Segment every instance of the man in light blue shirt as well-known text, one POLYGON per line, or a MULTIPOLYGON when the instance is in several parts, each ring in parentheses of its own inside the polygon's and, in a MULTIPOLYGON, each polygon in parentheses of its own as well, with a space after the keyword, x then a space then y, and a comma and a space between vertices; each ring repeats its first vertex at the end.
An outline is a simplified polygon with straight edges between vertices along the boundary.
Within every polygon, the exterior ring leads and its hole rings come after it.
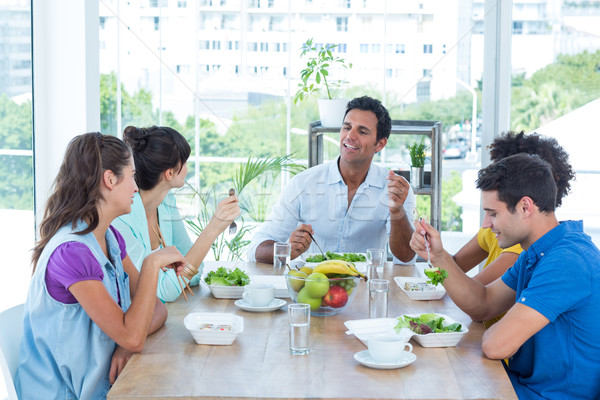
POLYGON ((411 218, 416 202, 410 185, 404 178, 372 163, 374 155, 385 147, 391 131, 391 119, 385 107, 377 100, 365 96, 349 101, 340 134, 340 155, 336 161, 316 166, 299 174, 292 179, 273 210, 270 218, 253 237, 248 254, 249 259, 267 263, 273 263, 273 243, 289 241, 292 248, 292 260, 307 251, 315 254, 319 249, 312 247, 309 232, 325 251, 342 252, 365 252, 367 248, 385 248, 388 238, 391 251, 397 262, 410 263, 416 255, 409 245, 413 229, 411 218))

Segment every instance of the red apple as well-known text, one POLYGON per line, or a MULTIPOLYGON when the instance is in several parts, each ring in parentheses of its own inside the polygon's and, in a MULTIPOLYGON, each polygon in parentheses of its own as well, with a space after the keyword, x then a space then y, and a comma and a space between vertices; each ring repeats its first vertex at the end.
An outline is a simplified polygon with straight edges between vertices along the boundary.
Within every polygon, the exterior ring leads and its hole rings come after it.
POLYGON ((332 285, 329 290, 324 296, 322 300, 324 304, 333 308, 338 308, 343 307, 347 303, 348 299, 348 295, 345 289, 340 286, 336 285, 332 285))

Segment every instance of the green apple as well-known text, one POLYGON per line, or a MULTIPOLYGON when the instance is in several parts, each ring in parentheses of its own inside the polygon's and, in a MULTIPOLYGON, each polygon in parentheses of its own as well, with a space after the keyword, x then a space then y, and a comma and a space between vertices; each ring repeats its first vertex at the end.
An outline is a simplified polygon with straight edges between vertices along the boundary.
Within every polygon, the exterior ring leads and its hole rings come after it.
POLYGON ((317 298, 321 298, 328 292, 330 285, 328 277, 324 274, 319 272, 315 272, 307 276, 305 286, 307 293, 310 297, 317 298))
POLYGON ((298 294, 297 299, 297 303, 302 303, 309 304, 311 308, 312 312, 320 308, 322 300, 321 297, 317 297, 317 298, 309 296, 307 291, 307 287, 303 287, 298 294))
POLYGON ((304 278, 307 278, 307 274, 299 270, 292 270, 288 272, 289 278, 288 278, 290 286, 295 292, 299 292, 304 286, 305 282, 304 278), (295 277, 299 278, 300 279, 295 279, 295 277))

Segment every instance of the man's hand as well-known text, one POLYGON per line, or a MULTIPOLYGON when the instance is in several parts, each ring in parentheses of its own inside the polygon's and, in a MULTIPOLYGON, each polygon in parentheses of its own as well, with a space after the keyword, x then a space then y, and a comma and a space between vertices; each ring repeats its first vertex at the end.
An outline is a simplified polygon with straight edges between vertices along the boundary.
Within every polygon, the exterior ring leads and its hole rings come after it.
POLYGON ((419 221, 415 221, 415 230, 410 241, 410 247, 421 257, 427 260, 427 245, 429 248, 431 261, 436 266, 436 261, 440 259, 445 251, 441 240, 440 233, 423 219, 419 221))
POLYGON ((311 224, 302 224, 290 235, 289 242, 291 245, 291 259, 294 259, 306 251, 307 251, 312 241, 309 234, 314 234, 311 224))
POLYGON ((392 220, 402 218, 405 216, 404 203, 409 192, 410 186, 409 182, 401 176, 396 174, 392 171, 390 171, 387 178, 388 180, 388 193, 390 216, 392 220))
POLYGON ((130 358, 133 353, 125 349, 120 346, 119 345, 113 354, 111 361, 111 364, 109 374, 109 381, 111 385, 115 382, 117 378, 124 369, 126 364, 130 358))

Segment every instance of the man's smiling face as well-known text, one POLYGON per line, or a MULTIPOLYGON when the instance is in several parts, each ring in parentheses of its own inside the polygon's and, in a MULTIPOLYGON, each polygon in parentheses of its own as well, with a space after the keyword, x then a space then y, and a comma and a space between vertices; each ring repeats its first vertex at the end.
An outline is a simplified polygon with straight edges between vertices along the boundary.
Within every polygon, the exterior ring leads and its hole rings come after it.
POLYGON ((522 244, 527 236, 527 230, 523 221, 521 220, 518 205, 512 213, 507 209, 507 204, 499 200, 497 191, 482 191, 482 204, 485 214, 482 226, 484 228, 490 228, 495 235, 498 241, 498 245, 502 248, 507 248, 517 244, 522 244))
POLYGON ((343 125, 340 132, 340 149, 341 159, 345 162, 351 164, 370 163, 375 153, 381 150, 387 144, 387 139, 383 138, 377 141, 377 117, 372 111, 368 111, 357 109, 353 109, 346 114, 343 125))

